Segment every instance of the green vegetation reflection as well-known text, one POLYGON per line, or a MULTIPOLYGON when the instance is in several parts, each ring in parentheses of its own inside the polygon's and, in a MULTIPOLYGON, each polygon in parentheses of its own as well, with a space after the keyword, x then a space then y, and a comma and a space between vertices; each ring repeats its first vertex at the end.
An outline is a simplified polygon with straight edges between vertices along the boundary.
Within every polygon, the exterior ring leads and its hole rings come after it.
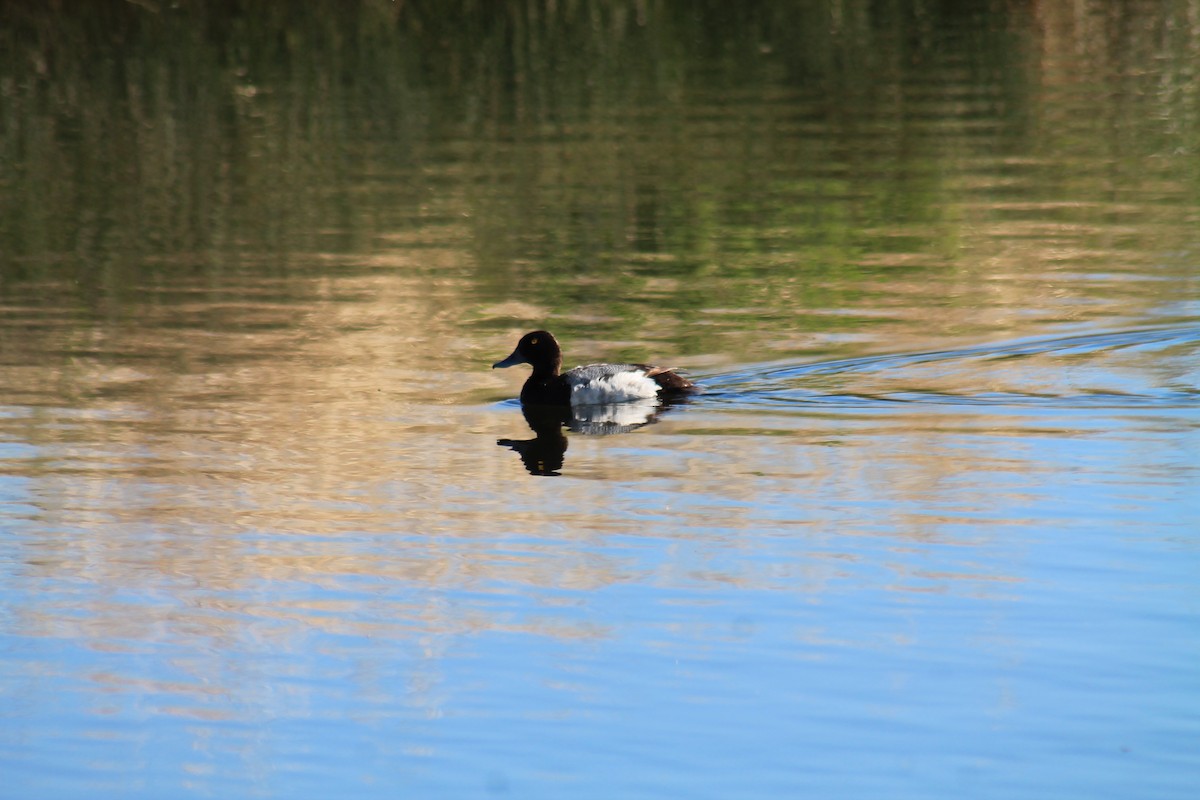
MULTIPOLYGON (((1120 242, 1113 223, 1144 223, 1143 201, 1166 213, 1196 203, 1198 90, 1189 77, 1198 53, 1195 2, 1169 2, 1154 14, 1086 2, 1080 15, 1017 4, 892 2, 583 2, 133 3, 108 1, 67 7, 26 2, 5 5, 0 28, 0 281, 50 283, 94 311, 142 302, 144 288, 193 281, 218 291, 229 272, 303 278, 359 269, 381 250, 417 253, 397 266, 435 280, 457 280, 479 326, 505 328, 535 321, 492 308, 517 300, 571 335, 631 329, 695 350, 710 333, 685 324, 704 310, 717 329, 786 320, 787 329, 834 332, 887 322, 886 298, 901 284, 921 284, 932 305, 979 305, 970 287, 988 278, 991 239, 1027 235, 1029 218, 1086 229, 1080 249, 1134 248, 1163 230, 1133 227, 1120 242), (865 315, 823 313, 867 307, 865 315)), ((1025 254, 1031 272, 1045 264, 1025 254)))

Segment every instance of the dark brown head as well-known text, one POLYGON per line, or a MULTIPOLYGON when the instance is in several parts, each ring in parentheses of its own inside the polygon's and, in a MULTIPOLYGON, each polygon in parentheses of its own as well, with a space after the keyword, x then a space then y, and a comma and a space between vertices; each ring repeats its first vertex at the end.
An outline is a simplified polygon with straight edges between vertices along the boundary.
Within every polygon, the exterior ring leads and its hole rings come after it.
POLYGON ((492 368, 504 368, 524 363, 532 365, 534 376, 553 376, 559 373, 562 361, 561 350, 556 340, 549 332, 542 330, 528 333, 522 336, 512 354, 505 359, 494 364, 492 368))

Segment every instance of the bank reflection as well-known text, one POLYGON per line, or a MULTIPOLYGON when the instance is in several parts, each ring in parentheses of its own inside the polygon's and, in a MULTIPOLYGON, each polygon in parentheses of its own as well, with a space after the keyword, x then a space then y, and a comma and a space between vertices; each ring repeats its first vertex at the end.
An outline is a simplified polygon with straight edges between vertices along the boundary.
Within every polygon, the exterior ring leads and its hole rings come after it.
POLYGON ((510 448, 519 454, 525 467, 533 476, 560 476, 564 465, 566 451, 569 444, 564 428, 574 433, 589 436, 605 436, 627 433, 655 422, 672 408, 686 404, 690 398, 679 398, 668 401, 653 399, 630 402, 567 407, 523 405, 522 411, 526 421, 535 435, 532 439, 498 439, 496 445, 510 448))

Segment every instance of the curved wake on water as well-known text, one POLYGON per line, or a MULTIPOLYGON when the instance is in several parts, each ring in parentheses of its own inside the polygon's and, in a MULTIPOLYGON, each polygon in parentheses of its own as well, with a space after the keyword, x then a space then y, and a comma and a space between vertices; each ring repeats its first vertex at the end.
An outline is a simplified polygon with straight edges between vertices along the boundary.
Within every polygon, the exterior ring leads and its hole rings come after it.
POLYGON ((1200 406, 1200 327, 1170 327, 1089 333, 1080 335, 1030 338, 940 351, 881 355, 802 364, 760 366, 699 378, 705 388, 704 401, 747 407, 872 407, 899 403, 983 406, 1031 405, 1057 407, 1096 407, 1126 409, 1200 406))

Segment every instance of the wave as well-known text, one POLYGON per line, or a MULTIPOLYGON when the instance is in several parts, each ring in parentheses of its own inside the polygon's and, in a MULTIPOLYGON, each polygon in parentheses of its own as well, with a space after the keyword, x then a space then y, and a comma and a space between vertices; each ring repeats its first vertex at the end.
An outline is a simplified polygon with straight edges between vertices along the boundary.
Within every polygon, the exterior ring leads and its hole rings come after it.
POLYGON ((1053 406, 1123 408, 1200 405, 1200 327, 1168 327, 1088 333, 1080 335, 1027 338, 947 350, 879 355, 811 363, 758 365, 699 378, 705 389, 704 402, 745 406, 880 406, 901 403, 984 406, 1037 404, 1053 406))

